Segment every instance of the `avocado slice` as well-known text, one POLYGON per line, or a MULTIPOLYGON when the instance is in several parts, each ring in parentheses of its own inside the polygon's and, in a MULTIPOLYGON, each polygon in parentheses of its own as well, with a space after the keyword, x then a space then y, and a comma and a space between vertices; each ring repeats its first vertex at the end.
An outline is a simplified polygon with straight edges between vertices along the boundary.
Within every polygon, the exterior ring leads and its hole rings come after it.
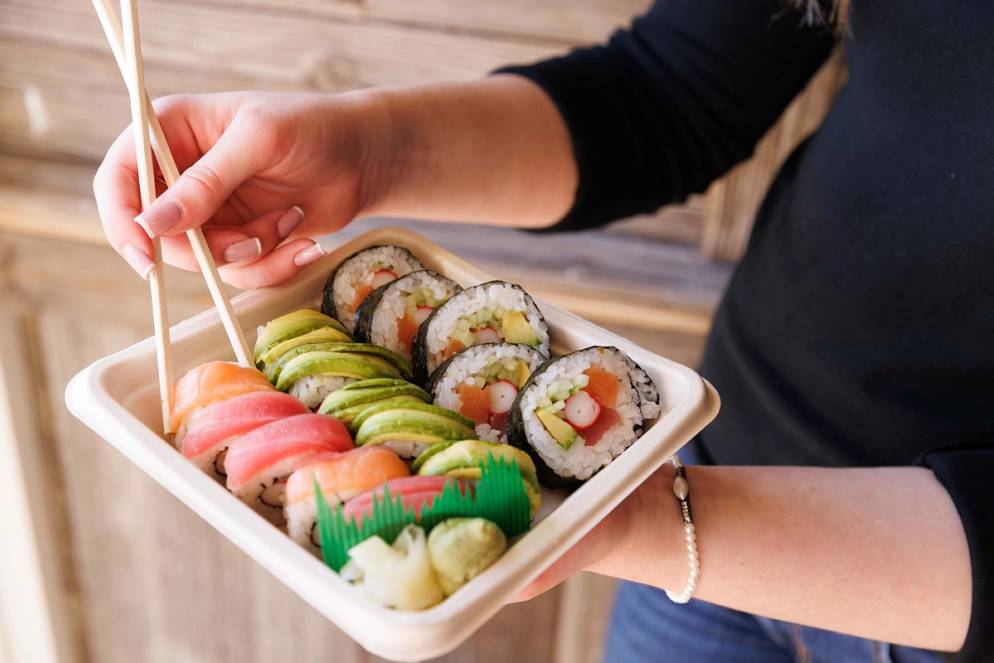
POLYGON ((348 408, 339 409, 332 412, 321 412, 333 416, 346 424, 354 434, 371 414, 388 409, 396 409, 424 403, 422 399, 416 396, 408 395, 401 395, 383 400, 356 405, 348 408))
POLYGON ((290 360, 283 368, 276 384, 276 388, 281 391, 288 391, 295 382, 305 377, 320 374, 327 374, 358 379, 384 377, 399 377, 397 370, 386 361, 370 355, 325 351, 316 351, 299 355, 290 360))
POLYGON ((254 360, 259 363, 262 354, 269 349, 281 342, 307 333, 323 327, 330 327, 347 334, 347 332, 340 322, 315 310, 307 309, 302 309, 273 319, 263 327, 259 334, 254 347, 254 360))
POLYGON ((285 353, 299 346, 322 343, 352 343, 352 339, 344 332, 329 326, 325 326, 275 344, 260 355, 257 360, 257 364, 268 365, 276 361, 285 353))
POLYGON ((562 447, 567 450, 571 448, 577 437, 577 431, 568 423, 564 420, 542 409, 536 409, 535 414, 543 425, 546 430, 555 440, 562 447))
POLYGON ((529 364, 525 360, 518 359, 517 362, 518 365, 517 386, 520 390, 530 377, 531 371, 529 364))
POLYGON ((505 311, 502 316, 501 323, 501 328, 505 341, 509 343, 520 343, 534 346, 541 343, 528 321, 524 313, 519 311, 505 311))
POLYGON ((406 380, 390 378, 375 378, 371 379, 350 383, 341 389, 350 391, 384 387, 401 386, 412 384, 406 380))
POLYGON ((450 440, 464 439, 475 434, 472 425, 468 426, 450 415, 462 416, 439 407, 421 403, 409 403, 400 407, 393 407, 379 411, 367 416, 361 423, 355 437, 356 446, 380 444, 389 440, 401 440, 426 443, 430 444, 450 440))
MULTIPOLYGON (((322 403, 318 411, 323 414, 327 414, 341 418, 338 413, 358 407, 365 408, 373 404, 398 397, 411 397, 414 401, 430 402, 430 396, 422 389, 416 385, 409 383, 403 382, 399 385, 381 386, 376 386, 365 388, 342 389, 328 395, 322 403)), ((349 384, 363 384, 374 380, 369 380, 349 384)))
POLYGON ((288 363, 301 355, 321 351, 353 354, 358 357, 366 357, 379 364, 387 364, 386 375, 404 378, 410 377, 411 365, 406 359, 385 348, 365 343, 313 343, 298 346, 287 351, 274 363, 265 367, 264 373, 270 382, 277 383, 281 376, 283 369, 288 363))
POLYGON ((421 455, 428 455, 427 459, 419 464, 416 470, 418 475, 428 476, 435 475, 451 476, 464 479, 479 479, 482 473, 482 467, 488 456, 507 461, 515 461, 520 471, 533 514, 538 510, 541 500, 541 492, 534 463, 528 453, 509 445, 466 439, 444 446, 430 448, 421 455))

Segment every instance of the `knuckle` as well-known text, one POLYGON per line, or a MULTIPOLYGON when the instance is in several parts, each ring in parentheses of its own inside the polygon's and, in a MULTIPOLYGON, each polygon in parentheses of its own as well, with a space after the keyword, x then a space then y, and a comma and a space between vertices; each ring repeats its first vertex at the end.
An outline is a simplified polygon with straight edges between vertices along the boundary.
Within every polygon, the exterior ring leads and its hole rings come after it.
POLYGON ((205 164, 195 164, 183 172, 183 177, 186 181, 188 186, 198 190, 202 194, 208 196, 213 196, 219 193, 223 190, 223 180, 219 173, 211 167, 205 164))
POLYGON ((239 112, 239 121, 243 123, 246 131, 251 134, 256 142, 257 148, 265 151, 274 149, 282 142, 286 132, 284 126, 273 112, 261 106, 251 105, 242 108, 239 112))

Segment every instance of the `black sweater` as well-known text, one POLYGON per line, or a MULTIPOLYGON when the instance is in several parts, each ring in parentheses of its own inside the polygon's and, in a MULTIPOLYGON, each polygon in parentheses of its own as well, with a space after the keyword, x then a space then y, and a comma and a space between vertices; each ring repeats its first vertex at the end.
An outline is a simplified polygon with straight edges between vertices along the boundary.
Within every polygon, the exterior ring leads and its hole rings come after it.
MULTIPOLYGON (((749 246, 717 313, 701 371, 721 392, 724 410, 700 438, 705 456, 714 463, 841 466, 924 465, 931 468, 953 498, 966 531, 973 569, 973 609, 970 631, 959 661, 994 661, 994 38, 994 3, 967 0, 945 3, 917 0, 878 3, 855 1, 845 47, 850 76, 821 128, 784 165, 759 212, 749 246)), ((529 77, 548 91, 569 127, 581 178, 574 207, 554 230, 576 230, 598 226, 622 216, 651 211, 700 191, 751 152, 759 139, 827 57, 836 42, 829 30, 807 27, 778 0, 732 3, 698 0, 662 0, 604 45, 510 71, 529 77)))

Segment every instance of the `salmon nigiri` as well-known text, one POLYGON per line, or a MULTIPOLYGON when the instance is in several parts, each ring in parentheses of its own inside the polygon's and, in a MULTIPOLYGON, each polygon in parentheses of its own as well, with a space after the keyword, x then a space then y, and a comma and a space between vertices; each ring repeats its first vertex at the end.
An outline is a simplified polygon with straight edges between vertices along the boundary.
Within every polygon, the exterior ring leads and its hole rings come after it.
POLYGON ((182 436, 178 435, 176 442, 183 455, 203 470, 219 477, 225 476, 223 464, 227 447, 233 439, 274 421, 292 416, 309 413, 307 407, 297 399, 277 391, 256 391, 213 403, 200 410, 195 417, 189 417, 182 436))
POLYGON ((179 433, 184 425, 203 408, 212 403, 254 391, 269 391, 275 389, 258 369, 221 361, 212 361, 200 365, 188 371, 175 384, 173 394, 174 405, 171 415, 172 428, 179 433))
POLYGON ((307 462, 350 450, 353 446, 349 432, 339 420, 325 415, 306 413, 278 420, 257 428, 231 442, 224 461, 224 468, 227 475, 227 488, 242 500, 252 505, 263 505, 280 509, 279 515, 281 520, 286 478, 297 468, 307 462))
POLYGON ((408 467, 397 454, 385 447, 375 446, 354 449, 335 457, 307 464, 294 472, 287 481, 286 488, 285 512, 289 536, 305 547, 309 538, 316 547, 320 545, 314 527, 316 519, 316 503, 314 485, 316 479, 326 500, 332 505, 343 502, 362 492, 381 485, 390 480, 410 475, 408 467))

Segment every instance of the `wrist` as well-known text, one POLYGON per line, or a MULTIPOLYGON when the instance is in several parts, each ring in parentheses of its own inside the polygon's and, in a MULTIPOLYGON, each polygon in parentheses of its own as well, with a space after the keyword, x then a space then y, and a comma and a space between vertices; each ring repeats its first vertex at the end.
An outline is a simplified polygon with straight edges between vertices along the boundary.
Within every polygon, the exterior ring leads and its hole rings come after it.
POLYGON ((389 91, 382 87, 354 92, 354 101, 350 110, 351 119, 350 123, 356 136, 357 145, 355 169, 357 178, 357 216, 366 216, 382 213, 390 208, 389 195, 397 176, 399 161, 405 131, 391 106, 389 91))

